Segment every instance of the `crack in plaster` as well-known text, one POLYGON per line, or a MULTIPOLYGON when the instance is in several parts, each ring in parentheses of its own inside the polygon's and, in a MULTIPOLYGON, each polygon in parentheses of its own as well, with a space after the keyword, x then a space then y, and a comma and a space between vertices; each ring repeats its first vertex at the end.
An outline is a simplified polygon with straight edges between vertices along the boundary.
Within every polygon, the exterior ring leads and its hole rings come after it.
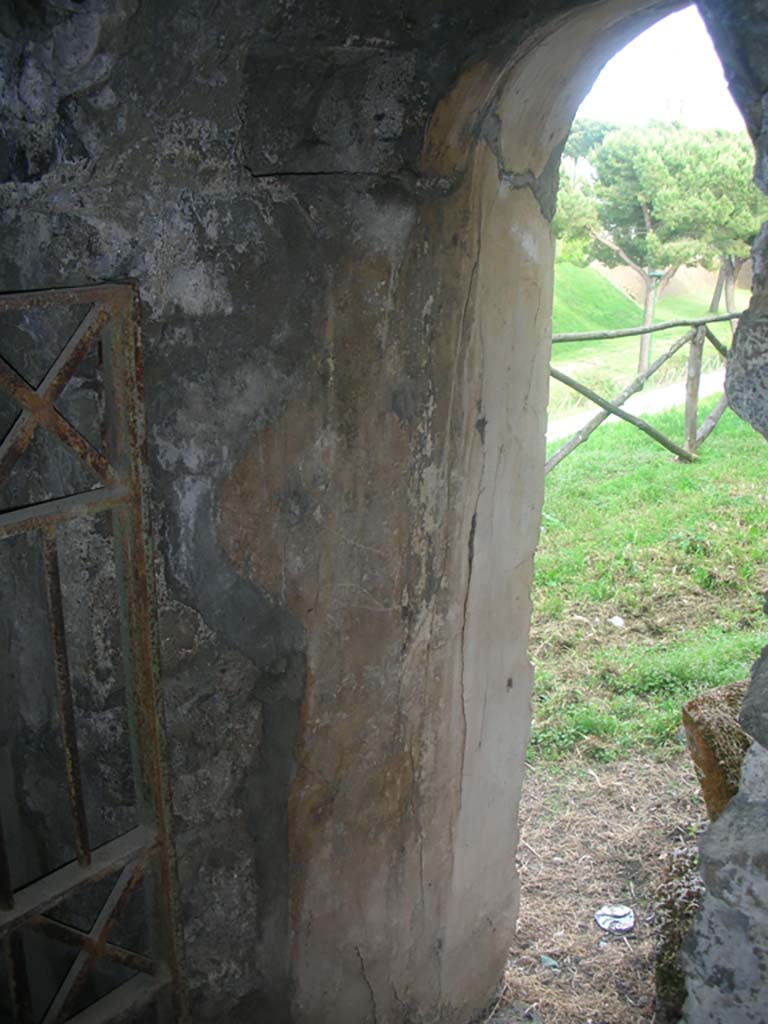
POLYGON ((273 170, 261 172, 256 170, 243 160, 242 167, 253 181, 264 181, 288 179, 342 178, 340 179, 357 178, 398 185, 409 195, 426 195, 449 196, 456 190, 463 180, 463 172, 451 176, 423 177, 413 171, 405 170, 398 173, 388 173, 380 171, 369 171, 348 169, 314 170, 273 170))
POLYGON ((535 196, 538 185, 538 180, 531 170, 526 170, 522 172, 512 171, 505 168, 497 154, 497 159, 499 175, 500 179, 509 185, 511 189, 517 189, 530 188, 535 196))
POLYGON ((423 910, 425 901, 424 870, 424 833, 421 818, 414 795, 414 788, 416 784, 416 765, 412 750, 409 745, 408 754, 411 768, 412 778, 412 784, 409 795, 409 801, 414 822, 418 831, 419 864, 421 905, 423 910))
POLYGON ((520 171, 511 170, 505 165, 500 141, 501 121, 495 110, 491 110, 487 115, 481 129, 480 137, 488 147, 496 161, 499 179, 512 190, 529 189, 534 197, 545 220, 551 221, 554 213, 554 206, 552 198, 556 192, 556 179, 553 193, 550 181, 553 171, 559 171, 560 157, 565 141, 553 150, 542 172, 537 176, 530 168, 520 171))
POLYGON ((378 1018, 376 1001, 374 991, 366 971, 365 962, 359 946, 354 946, 360 965, 361 974, 368 991, 371 1003, 371 1007, 373 1016, 373 1024, 378 1024, 378 1018))
POLYGON ((468 563, 467 582, 463 602, 462 615, 460 655, 461 665, 460 674, 461 706, 463 730, 461 752, 461 785, 463 789, 464 767, 467 731, 466 699, 464 682, 465 668, 466 627, 469 596, 471 587, 474 555, 474 543, 477 520, 477 506, 479 502, 479 493, 471 521, 468 543, 468 563))
MULTIPOLYGON (((461 706, 463 731, 461 747, 459 796, 457 813, 452 822, 452 836, 455 826, 455 822, 461 809, 467 732, 466 702, 464 688, 466 619, 474 551, 474 534, 476 523, 477 505, 476 501, 469 537, 469 556, 467 585, 462 608, 461 640, 460 647, 460 672, 461 706)), ((483 219, 481 210, 475 257, 471 272, 466 296, 462 309, 459 337, 464 338, 470 305, 474 298, 476 291, 482 245, 483 219)), ((456 371, 452 376, 450 404, 452 410, 455 391, 456 371)), ((482 487, 482 473, 484 469, 485 451, 483 447, 483 466, 481 470, 480 483, 482 487)), ((469 344, 466 350, 465 361, 469 354, 469 344)), ((453 854, 454 843, 452 839, 451 848, 453 854)), ((450 490, 450 473, 449 475, 449 492, 450 490)), ((450 508, 450 492, 448 498, 450 508)))

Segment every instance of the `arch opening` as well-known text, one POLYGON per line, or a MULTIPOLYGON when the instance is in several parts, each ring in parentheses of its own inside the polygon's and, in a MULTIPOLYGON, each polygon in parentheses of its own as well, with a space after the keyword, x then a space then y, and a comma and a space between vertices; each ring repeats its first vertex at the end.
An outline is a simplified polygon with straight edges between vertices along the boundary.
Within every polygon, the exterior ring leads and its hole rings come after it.
MULTIPOLYGON (((538 529, 542 480, 526 474, 509 473, 504 436, 515 435, 519 450, 544 452, 543 410, 546 405, 546 374, 549 357, 548 314, 551 303, 553 252, 549 225, 554 204, 554 181, 561 150, 578 106, 603 64, 643 29, 686 4, 605 4, 567 15, 508 65, 475 66, 436 112, 425 150, 426 167, 439 174, 470 166, 478 218, 477 234, 469 246, 475 257, 467 289, 472 301, 472 333, 481 375, 475 406, 483 422, 482 455, 476 503, 467 514, 465 529, 471 538, 472 575, 468 585, 464 622, 476 622, 477 640, 464 646, 464 668, 487 680, 514 656, 488 640, 503 632, 503 608, 521 609, 521 594, 495 581, 506 572, 514 575, 532 554, 535 539, 526 528, 538 529), (507 537, 499 522, 499 508, 514 509, 515 537, 507 537), (519 349, 512 356, 505 348, 511 338, 519 349), (510 488, 503 494, 498 482, 507 478, 510 488), (475 134, 480 140, 475 150, 467 142, 475 134), (509 560, 499 552, 508 546, 509 560)), ((499 717, 499 745, 488 744, 488 706, 482 683, 477 682, 473 701, 463 703, 471 754, 465 755, 460 822, 469 833, 480 828, 479 810, 490 801, 482 758, 501 750, 506 711, 499 717)), ((514 737, 515 749, 510 760, 521 771, 525 740, 514 727, 505 734, 514 737)), ((464 844, 468 875, 476 867, 476 855, 468 838, 464 844)), ((456 922, 471 920, 473 910, 456 901, 456 922)))
MULTIPOLYGON (((291 1024, 465 1023, 491 994, 503 969, 517 908, 516 815, 530 719, 531 673, 527 652, 532 564, 541 511, 553 246, 550 228, 558 155, 579 99, 602 61, 636 31, 677 4, 625 1, 462 4, 439 0, 319 5, 310 2, 214 5, 167 2, 51 3, 2 7, 0 114, 9 131, 0 148, 2 289, 13 292, 134 278, 140 291, 160 614, 161 690, 166 702, 186 980, 196 1021, 291 1024)), ((29 820, 57 802, 32 765, 14 793, 29 820)), ((27 579, 8 573, 10 618, 19 626, 27 579)), ((24 720, 25 749, 33 752, 42 728, 31 711, 24 720)), ((99 729, 112 709, 104 700, 85 709, 99 729)))

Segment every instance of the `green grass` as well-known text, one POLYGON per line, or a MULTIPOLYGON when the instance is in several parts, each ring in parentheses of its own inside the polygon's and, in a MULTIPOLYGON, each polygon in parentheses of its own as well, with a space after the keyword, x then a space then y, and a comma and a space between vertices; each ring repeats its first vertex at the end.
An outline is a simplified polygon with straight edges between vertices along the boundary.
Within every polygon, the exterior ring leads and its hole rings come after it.
POLYGON ((642 322, 641 310, 634 302, 595 270, 560 262, 555 264, 555 285, 553 301, 553 333, 565 333, 615 329, 616 325, 628 327, 638 325, 642 322))
MULTIPOLYGON (((609 330, 640 325, 642 318, 641 308, 593 269, 575 267, 566 263, 556 263, 553 307, 553 333, 563 333, 609 330)), ((554 344, 551 363, 610 399, 636 375, 639 338, 554 344)), ((655 321, 706 317, 711 296, 705 292, 692 292, 670 298, 663 296, 657 302, 655 321)), ((550 393, 550 418, 556 418, 590 405, 588 401, 558 382, 552 381, 550 393)), ((684 377, 688 350, 684 349, 669 361, 649 383, 648 388, 684 377)), ((654 357, 683 333, 683 328, 654 334, 652 342, 654 357)), ((705 372, 720 365, 720 358, 711 346, 705 346, 705 372)), ((729 324, 713 325, 714 332, 728 345, 730 337, 729 324)), ((746 306, 747 294, 740 291, 736 302, 746 306)))
MULTIPOLYGON (((709 688, 743 678, 768 637, 768 621, 762 613, 760 593, 768 586, 768 450, 763 439, 728 411, 692 465, 680 464, 645 436, 627 424, 605 425, 548 476, 540 545, 536 560, 531 651, 537 676, 531 758, 551 761, 576 754, 595 760, 613 760, 638 750, 665 754, 678 747, 679 712, 683 701, 709 688), (610 623, 616 615, 625 621, 623 629, 610 623)), ((682 435, 682 410, 649 417, 659 429, 673 437, 682 435)))

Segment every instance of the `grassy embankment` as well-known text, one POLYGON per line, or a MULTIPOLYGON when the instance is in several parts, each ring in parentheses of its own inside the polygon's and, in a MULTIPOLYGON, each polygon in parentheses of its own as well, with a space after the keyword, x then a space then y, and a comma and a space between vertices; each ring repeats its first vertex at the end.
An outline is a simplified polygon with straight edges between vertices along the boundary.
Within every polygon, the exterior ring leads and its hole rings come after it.
MULTIPOLYGON (((553 308, 553 333, 564 333, 608 330, 641 325, 642 312, 639 306, 594 270, 558 262, 555 267, 555 288, 553 308)), ((553 345, 552 359, 556 366, 609 398, 616 394, 635 376, 639 338, 553 345)), ((706 317, 711 295, 702 290, 669 298, 663 295, 657 301, 655 321, 706 317)), ((556 418, 590 405, 588 401, 558 382, 551 382, 550 418, 556 418)), ((684 377, 688 351, 686 347, 666 364, 649 382, 648 388, 684 377)), ((685 331, 679 329, 653 334, 652 347, 654 357, 685 331)), ((705 349, 705 371, 717 368, 722 362, 709 344, 705 349)), ((729 344, 730 328, 723 322, 712 327, 724 343, 729 344)), ((748 293, 737 292, 737 304, 747 305, 748 293)))
MULTIPOLYGON (((680 464, 645 436, 626 424, 607 424, 547 477, 542 536, 536 563, 531 651, 537 669, 531 758, 540 761, 576 756, 599 761, 616 760, 637 751, 663 756, 680 749, 679 716, 682 702, 705 689, 744 678, 762 645, 768 642, 768 621, 762 612, 761 593, 768 585, 768 453, 764 440, 729 410, 692 465, 680 464)), ((682 409, 649 417, 665 434, 682 437, 682 409)), ((702 416, 713 405, 713 399, 702 403, 702 416)))

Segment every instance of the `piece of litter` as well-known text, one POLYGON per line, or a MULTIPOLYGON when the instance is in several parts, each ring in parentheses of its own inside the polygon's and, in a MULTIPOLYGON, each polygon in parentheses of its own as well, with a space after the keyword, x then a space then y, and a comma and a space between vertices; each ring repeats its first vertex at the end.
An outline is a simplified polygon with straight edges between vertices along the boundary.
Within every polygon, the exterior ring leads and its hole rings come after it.
POLYGON ((541 954, 539 958, 541 966, 555 969, 559 969, 559 963, 554 959, 546 955, 541 954))
POLYGON ((632 909, 624 905, 603 905, 595 914, 595 921, 600 928, 612 934, 621 934, 631 931, 635 924, 635 916, 632 909))
POLYGON ((621 616, 615 615, 609 620, 612 625, 617 628, 625 628, 625 620, 621 616))

